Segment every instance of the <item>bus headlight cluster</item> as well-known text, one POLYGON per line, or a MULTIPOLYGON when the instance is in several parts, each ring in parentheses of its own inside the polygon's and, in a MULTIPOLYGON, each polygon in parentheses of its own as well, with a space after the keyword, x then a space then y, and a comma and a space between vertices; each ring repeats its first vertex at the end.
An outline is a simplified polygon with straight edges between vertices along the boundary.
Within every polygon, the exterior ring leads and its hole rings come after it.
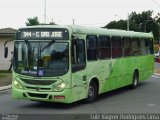
POLYGON ((58 85, 54 91, 63 91, 66 86, 66 84, 64 83, 62 83, 58 85))
POLYGON ((14 86, 18 89, 23 89, 22 85, 18 82, 19 81, 14 80, 14 86))

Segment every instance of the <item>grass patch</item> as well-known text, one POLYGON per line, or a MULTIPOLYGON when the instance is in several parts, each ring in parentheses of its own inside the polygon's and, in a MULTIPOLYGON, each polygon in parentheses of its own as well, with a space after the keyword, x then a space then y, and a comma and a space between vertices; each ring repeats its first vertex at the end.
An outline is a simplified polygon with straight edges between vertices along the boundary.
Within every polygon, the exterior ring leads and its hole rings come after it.
POLYGON ((3 73, 11 73, 13 71, 4 70, 0 70, 0 74, 3 73))
POLYGON ((10 85, 12 81, 11 76, 11 72, 2 72, 4 73, 0 72, 0 87, 10 85))
POLYGON ((0 71, 0 79, 3 78, 7 77, 9 74, 10 76, 12 71, 2 70, 1 70, 0 71))
POLYGON ((0 79, 6 77, 8 75, 1 74, 0 72, 0 79))

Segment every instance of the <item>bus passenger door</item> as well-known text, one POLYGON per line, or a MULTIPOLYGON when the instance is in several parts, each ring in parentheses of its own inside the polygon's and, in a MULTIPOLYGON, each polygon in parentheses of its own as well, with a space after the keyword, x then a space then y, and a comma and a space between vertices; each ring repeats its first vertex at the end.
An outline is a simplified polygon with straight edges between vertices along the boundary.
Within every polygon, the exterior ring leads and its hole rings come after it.
POLYGON ((86 65, 85 48, 85 41, 83 39, 75 38, 77 39, 73 39, 72 42, 72 70, 72 97, 71 96, 72 101, 75 101, 85 98, 87 93, 86 90, 87 81, 86 68, 85 70, 86 65))

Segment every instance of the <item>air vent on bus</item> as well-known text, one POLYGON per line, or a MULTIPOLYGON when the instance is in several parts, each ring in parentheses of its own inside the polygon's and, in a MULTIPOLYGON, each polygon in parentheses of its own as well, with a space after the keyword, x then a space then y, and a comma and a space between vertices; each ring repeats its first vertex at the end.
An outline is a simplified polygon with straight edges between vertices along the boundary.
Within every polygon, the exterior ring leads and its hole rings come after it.
POLYGON ((57 81, 49 80, 37 80, 23 79, 21 78, 22 81, 27 84, 36 85, 50 85, 56 82, 57 81))
POLYGON ((31 97, 40 98, 46 98, 48 94, 39 94, 33 93, 29 93, 27 94, 31 97))
MULTIPOLYGON (((42 88, 40 87, 38 91, 51 91, 51 88, 42 88)), ((27 89, 36 90, 37 90, 37 87, 32 87, 26 86, 27 89)))

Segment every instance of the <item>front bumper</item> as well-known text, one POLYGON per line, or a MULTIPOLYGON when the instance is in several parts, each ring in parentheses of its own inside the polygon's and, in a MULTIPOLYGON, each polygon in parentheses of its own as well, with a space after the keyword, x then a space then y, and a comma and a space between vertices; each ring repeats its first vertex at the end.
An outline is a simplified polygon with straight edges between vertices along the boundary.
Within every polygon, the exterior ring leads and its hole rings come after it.
POLYGON ((53 102, 67 103, 71 103, 72 102, 71 99, 71 89, 65 89, 61 92, 48 92, 34 91, 30 90, 18 89, 13 85, 12 86, 12 97, 15 99, 25 99, 37 101, 53 102))

